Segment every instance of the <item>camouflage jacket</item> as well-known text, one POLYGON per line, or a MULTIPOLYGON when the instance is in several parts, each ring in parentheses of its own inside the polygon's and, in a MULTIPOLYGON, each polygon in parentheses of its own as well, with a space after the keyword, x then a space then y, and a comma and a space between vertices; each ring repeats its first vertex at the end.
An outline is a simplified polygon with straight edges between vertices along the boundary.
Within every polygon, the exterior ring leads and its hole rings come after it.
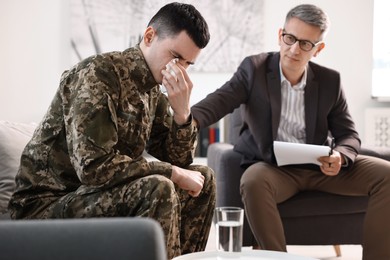
POLYGON ((10 201, 10 209, 21 211, 31 206, 36 207, 36 203, 42 204, 46 197, 48 202, 75 190, 79 194, 92 192, 152 174, 161 174, 170 178, 173 164, 184 168, 192 163, 197 139, 197 128, 191 123, 181 126, 175 123, 169 109, 167 97, 160 91, 160 87, 155 81, 138 46, 120 52, 114 52, 93 56, 82 61, 63 73, 59 88, 46 114, 36 130, 32 138, 23 151, 20 168, 16 177, 16 190, 10 201), (144 149, 160 160, 149 162, 142 156, 144 149))

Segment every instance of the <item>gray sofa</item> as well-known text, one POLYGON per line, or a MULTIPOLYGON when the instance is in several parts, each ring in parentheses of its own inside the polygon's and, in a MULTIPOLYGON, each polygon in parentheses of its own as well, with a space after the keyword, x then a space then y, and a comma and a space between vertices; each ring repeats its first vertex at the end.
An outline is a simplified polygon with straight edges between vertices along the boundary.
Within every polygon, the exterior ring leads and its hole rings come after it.
POLYGON ((135 259, 140 260, 166 260, 167 256, 165 246, 162 230, 159 223, 151 219, 143 218, 102 218, 98 219, 72 219, 38 220, 8 220, 0 221, 0 249, 1 259, 5 259, 22 260, 26 259, 33 260, 69 260, 73 259, 94 260, 104 260, 108 259, 123 260, 135 259))
POLYGON ((22 150, 30 139, 36 127, 36 123, 17 123, 0 120, 0 259, 29 259, 33 260, 56 259, 91 259, 95 260, 104 259, 123 259, 162 260, 167 259, 165 244, 162 229, 158 222, 145 218, 112 218, 90 219, 32 220, 11 220, 7 208, 8 202, 15 186, 14 178, 17 171, 22 150))
POLYGON ((19 123, 0 120, 0 219, 7 218, 7 208, 9 199, 15 187, 15 180, 14 182, 15 175, 18 169, 20 158, 22 151, 25 146, 30 139, 37 125, 34 123, 19 123))
MULTIPOLYGON (((298 194, 292 198, 278 205, 279 210, 284 227, 287 243, 290 245, 325 245, 358 244, 362 244, 362 232, 363 222, 368 201, 368 197, 364 196, 356 197, 339 196, 317 191, 305 191, 298 194)), ((207 158, 208 165, 215 171, 217 184, 217 206, 238 206, 243 207, 239 190, 240 179, 244 171, 240 166, 241 155, 233 150, 233 146, 238 136, 241 123, 240 111, 237 109, 229 116, 228 125, 228 138, 231 143, 214 143, 208 147, 207 158)), ((380 157, 390 161, 390 148, 367 147, 363 146, 361 150, 361 154, 380 157)), ((248 224, 245 219, 244 227, 243 242, 244 246, 258 245, 252 234, 248 224)))

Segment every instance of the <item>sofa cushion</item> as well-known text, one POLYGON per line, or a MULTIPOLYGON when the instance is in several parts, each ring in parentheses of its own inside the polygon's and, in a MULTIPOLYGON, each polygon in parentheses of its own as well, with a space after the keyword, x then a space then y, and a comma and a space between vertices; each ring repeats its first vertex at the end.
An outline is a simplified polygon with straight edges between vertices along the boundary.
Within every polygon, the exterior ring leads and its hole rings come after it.
POLYGON ((31 139, 33 132, 37 125, 34 123, 17 123, 5 121, 0 121, 0 214, 5 213, 7 210, 8 202, 15 187, 14 179, 18 169, 20 161, 20 157, 23 150, 28 141, 31 139))

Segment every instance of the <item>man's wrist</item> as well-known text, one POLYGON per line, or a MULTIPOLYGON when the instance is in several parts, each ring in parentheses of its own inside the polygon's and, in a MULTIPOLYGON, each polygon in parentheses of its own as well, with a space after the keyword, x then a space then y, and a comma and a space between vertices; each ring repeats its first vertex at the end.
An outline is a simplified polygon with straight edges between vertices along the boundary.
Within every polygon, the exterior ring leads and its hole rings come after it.
POLYGON ((177 125, 181 127, 185 127, 190 125, 192 123, 193 119, 191 114, 190 113, 187 117, 183 117, 181 120, 179 117, 179 119, 174 116, 174 120, 177 125))

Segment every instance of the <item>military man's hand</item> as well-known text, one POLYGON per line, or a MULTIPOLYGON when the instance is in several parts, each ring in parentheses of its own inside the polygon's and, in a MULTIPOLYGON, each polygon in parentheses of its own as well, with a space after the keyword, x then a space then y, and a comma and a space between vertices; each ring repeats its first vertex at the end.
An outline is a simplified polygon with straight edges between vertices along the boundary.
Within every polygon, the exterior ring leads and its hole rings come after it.
POLYGON ((176 166, 172 166, 172 173, 171 180, 175 183, 182 189, 187 190, 189 194, 193 197, 198 197, 203 187, 204 181, 204 176, 200 173, 201 172, 184 169, 176 166))
POLYGON ((184 67, 178 62, 171 61, 166 65, 166 70, 162 70, 163 78, 162 82, 166 89, 168 94, 168 99, 172 109, 174 112, 174 120, 178 125, 182 125, 188 122, 190 115, 190 97, 193 85, 184 67))

